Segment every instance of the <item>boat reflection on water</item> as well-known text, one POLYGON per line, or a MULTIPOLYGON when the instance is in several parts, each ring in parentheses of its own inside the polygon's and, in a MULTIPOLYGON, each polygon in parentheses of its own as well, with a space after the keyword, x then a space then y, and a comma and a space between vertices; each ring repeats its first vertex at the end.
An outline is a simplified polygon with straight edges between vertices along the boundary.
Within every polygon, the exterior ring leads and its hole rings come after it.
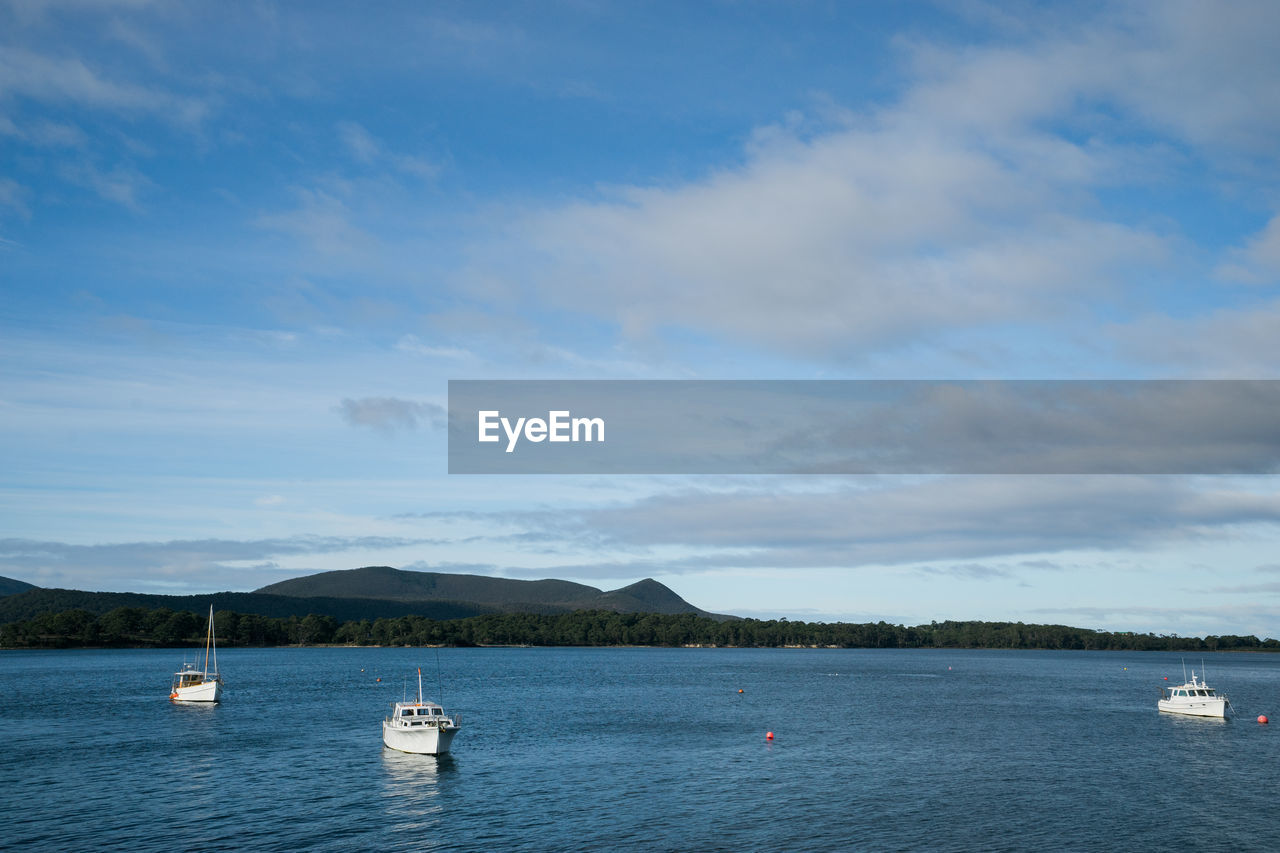
POLYGON ((1197 727, 1212 727, 1220 725, 1225 726, 1231 721, 1226 717, 1200 716, 1177 714, 1161 714, 1160 718, 1168 724, 1191 726, 1193 731, 1197 727))
POLYGON ((393 750, 384 750, 381 754, 388 779, 395 783, 418 786, 432 783, 446 777, 457 769, 457 763, 453 755, 448 753, 436 756, 405 753, 393 750))
POLYGON ((197 702, 173 701, 169 704, 175 713, 189 713, 198 716, 208 714, 214 716, 219 704, 210 702, 197 702))
POLYGON ((396 830, 420 831, 438 828, 444 824, 444 796, 450 779, 457 771, 455 758, 448 754, 438 756, 411 754, 385 749, 380 751, 384 773, 382 791, 386 815, 396 830))

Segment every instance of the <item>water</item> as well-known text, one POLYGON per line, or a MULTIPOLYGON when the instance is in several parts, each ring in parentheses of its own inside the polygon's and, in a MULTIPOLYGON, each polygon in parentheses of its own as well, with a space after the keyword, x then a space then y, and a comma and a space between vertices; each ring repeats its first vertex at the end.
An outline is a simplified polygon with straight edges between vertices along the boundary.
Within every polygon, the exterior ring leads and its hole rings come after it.
POLYGON ((219 654, 228 694, 220 707, 174 707, 164 698, 181 651, 0 652, 0 845, 10 849, 87 850, 800 850, 1133 850, 1197 837, 1214 849, 1274 850, 1273 796, 1280 782, 1280 725, 1258 726, 1253 717, 1280 712, 1280 656, 1235 654, 1208 656, 1210 683, 1227 693, 1243 714, 1228 722, 1157 714, 1157 686, 1182 681, 1181 655, 1071 652, 659 649, 447 649, 440 652, 444 705, 464 715, 452 757, 409 756, 381 748, 380 721, 418 665, 429 696, 438 695, 434 649, 230 649, 219 654))

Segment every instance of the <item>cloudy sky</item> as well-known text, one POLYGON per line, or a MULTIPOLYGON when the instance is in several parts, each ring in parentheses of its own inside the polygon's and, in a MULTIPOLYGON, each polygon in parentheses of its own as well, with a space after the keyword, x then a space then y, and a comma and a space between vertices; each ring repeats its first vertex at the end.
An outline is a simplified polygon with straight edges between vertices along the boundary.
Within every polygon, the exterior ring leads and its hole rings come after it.
MULTIPOLYGON (((444 422, 448 379, 1276 379, 1280 369, 1280 4, 1261 2, 1040 3, 615 2, 338 4, 0 0, 0 574, 45 586, 161 592, 245 590, 307 572, 367 565, 573 579, 610 589, 652 575, 702 608, 744 615, 832 620, 1008 619, 1163 632, 1280 634, 1280 491, 1272 476, 448 476, 444 422)), ((1230 427, 1231 409, 1201 419, 1230 427)))

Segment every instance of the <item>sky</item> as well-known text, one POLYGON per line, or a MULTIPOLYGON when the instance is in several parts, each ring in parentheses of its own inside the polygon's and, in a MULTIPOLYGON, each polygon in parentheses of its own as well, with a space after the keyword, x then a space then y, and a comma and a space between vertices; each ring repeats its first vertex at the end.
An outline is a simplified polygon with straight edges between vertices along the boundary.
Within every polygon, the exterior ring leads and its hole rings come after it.
MULTIPOLYGON (((1272 2, 881 3, 769 2, 323 3, 0 0, 0 574, 53 588, 170 593, 248 590, 301 574, 367 565, 577 581, 608 589, 653 576, 702 609, 751 617, 838 621, 1015 620, 1162 633, 1280 635, 1280 491, 1274 475, 760 476, 448 475, 444 413, 450 379, 1280 379, 1280 6, 1272 2)), ((1203 415, 1229 427, 1231 409, 1203 415)))

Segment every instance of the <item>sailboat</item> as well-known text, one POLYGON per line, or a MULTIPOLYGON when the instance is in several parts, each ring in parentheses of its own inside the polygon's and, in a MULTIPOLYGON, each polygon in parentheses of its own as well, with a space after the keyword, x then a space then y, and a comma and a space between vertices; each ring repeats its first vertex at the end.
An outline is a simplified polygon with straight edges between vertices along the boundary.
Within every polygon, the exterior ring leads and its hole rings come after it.
POLYGON ((213 608, 211 604, 209 612, 203 668, 199 669, 192 663, 184 662, 181 669, 175 674, 169 698, 176 702, 216 703, 220 701, 222 690, 222 680, 218 671, 216 653, 216 638, 214 632, 213 608), (212 657, 212 671, 209 670, 212 657))

